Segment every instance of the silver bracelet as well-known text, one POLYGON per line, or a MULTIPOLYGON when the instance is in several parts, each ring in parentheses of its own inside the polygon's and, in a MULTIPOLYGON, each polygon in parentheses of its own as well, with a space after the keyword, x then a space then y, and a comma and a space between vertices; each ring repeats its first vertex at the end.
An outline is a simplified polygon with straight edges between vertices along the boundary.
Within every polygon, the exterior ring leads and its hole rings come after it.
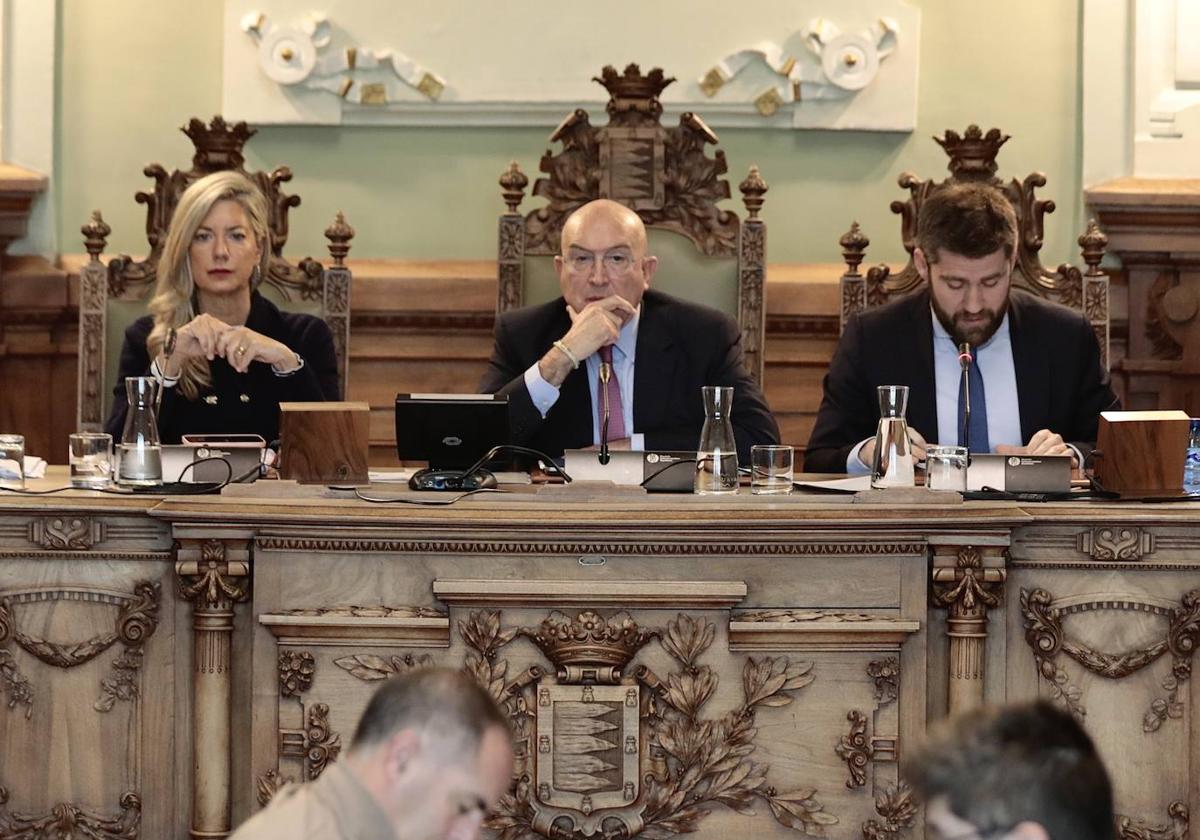
POLYGON ((272 364, 271 369, 275 376, 280 377, 288 377, 293 375, 303 369, 305 362, 302 356, 294 351, 293 352, 298 365, 294 369, 286 371, 280 371, 272 364))
POLYGON ((572 365, 572 369, 578 369, 580 366, 580 361, 562 340, 557 340, 553 342, 552 346, 556 348, 567 357, 572 365))

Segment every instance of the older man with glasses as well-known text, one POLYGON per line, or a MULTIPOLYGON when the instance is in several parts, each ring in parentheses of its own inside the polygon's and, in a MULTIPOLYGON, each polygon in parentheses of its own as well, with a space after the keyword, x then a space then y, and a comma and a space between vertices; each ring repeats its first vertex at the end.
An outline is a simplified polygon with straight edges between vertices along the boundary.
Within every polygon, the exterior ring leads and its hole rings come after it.
POLYGON ((558 457, 563 451, 600 445, 605 401, 609 405, 608 441, 611 449, 658 450, 695 450, 704 420, 701 386, 712 385, 734 387, 732 422, 740 459, 747 463, 751 445, 778 443, 778 428, 760 389, 746 370, 738 326, 729 316, 649 289, 658 265, 657 257, 648 255, 646 230, 638 214, 616 202, 602 199, 587 203, 568 218, 562 231, 561 254, 555 260, 562 296, 552 301, 504 314, 497 319, 494 351, 479 390, 508 396, 512 441, 558 457))

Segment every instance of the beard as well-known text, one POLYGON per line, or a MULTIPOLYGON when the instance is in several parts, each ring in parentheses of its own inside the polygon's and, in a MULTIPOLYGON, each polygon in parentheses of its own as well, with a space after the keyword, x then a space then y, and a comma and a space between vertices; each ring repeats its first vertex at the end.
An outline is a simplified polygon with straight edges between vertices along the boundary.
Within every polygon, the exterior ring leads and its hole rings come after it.
POLYGON ((960 311, 952 314, 943 309, 935 297, 931 295, 930 299, 934 313, 943 327, 952 338, 956 345, 966 343, 974 347, 978 347, 986 343, 999 328, 1007 312, 1007 298, 999 310, 985 309, 968 321, 964 312, 960 311))

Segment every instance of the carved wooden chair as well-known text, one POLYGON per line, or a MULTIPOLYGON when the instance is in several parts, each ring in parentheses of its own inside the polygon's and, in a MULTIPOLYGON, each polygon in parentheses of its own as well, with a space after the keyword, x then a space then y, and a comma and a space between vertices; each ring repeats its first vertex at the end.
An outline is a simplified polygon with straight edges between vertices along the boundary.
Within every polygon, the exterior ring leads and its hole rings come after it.
POLYGON ((182 130, 195 144, 192 169, 167 173, 163 166, 150 164, 143 173, 154 180, 153 192, 136 192, 135 201, 147 205, 146 233, 151 251, 145 260, 136 261, 122 254, 105 263, 100 258, 111 230, 97 210, 82 230, 89 260, 80 271, 78 429, 101 430, 108 415, 126 326, 143 315, 155 282, 156 271, 169 223, 181 193, 195 180, 216 171, 234 169, 246 174, 267 196, 272 252, 268 271, 258 290, 282 309, 321 316, 333 332, 342 394, 347 383, 351 273, 344 263, 354 232, 340 212, 325 233, 333 263, 327 268, 309 257, 293 265, 281 255, 288 236, 288 210, 302 203, 299 196, 285 194, 280 187, 293 177, 288 167, 250 173, 244 169, 243 144, 257 132, 242 121, 230 126, 218 115, 207 125, 195 117, 182 130))
POLYGON ((1109 359, 1109 329, 1108 276, 1099 268, 1108 240, 1093 219, 1078 240, 1087 270, 1065 263, 1052 272, 1043 266, 1038 255, 1044 240, 1044 215, 1055 210, 1054 201, 1036 198, 1035 191, 1046 184, 1046 176, 1040 172, 1031 173, 1022 180, 1003 181, 997 177, 996 154, 1009 137, 993 127, 986 135, 975 125, 970 125, 963 136, 949 129, 942 138, 933 138, 948 154, 950 177, 942 182, 926 181, 907 171, 901 174, 898 185, 910 191, 909 199, 892 201, 891 210, 901 216, 903 244, 910 257, 902 270, 893 276, 889 267, 881 264, 868 269, 865 276, 859 272, 869 241, 855 221, 839 241, 848 269, 840 280, 841 306, 840 324, 843 329, 851 314, 884 303, 895 295, 904 295, 919 289, 923 282, 912 261, 920 209, 927 196, 949 184, 982 180, 995 186, 1007 196, 1015 211, 1018 225, 1017 257, 1012 282, 1018 287, 1084 312, 1096 333, 1106 367, 1109 359))
POLYGON ((719 140, 699 116, 684 112, 677 127, 662 127, 659 93, 673 81, 656 68, 644 77, 636 64, 630 64, 621 75, 609 65, 597 80, 610 92, 607 126, 591 127, 587 112, 579 108, 567 116, 549 138, 563 147, 557 155, 547 149, 538 167, 546 176, 536 181, 531 194, 547 199, 547 205, 523 215, 519 210, 528 181, 515 160, 499 180, 507 210, 500 218, 498 312, 552 299, 560 293, 552 259, 559 251, 562 226, 575 209, 596 198, 611 198, 635 210, 649 229, 650 251, 661 259, 653 288, 723 311, 736 318, 741 328, 747 365, 754 378, 761 382, 763 362, 766 224, 758 217, 768 188, 755 165, 740 186, 747 213, 745 220, 716 204, 731 196, 723 150, 708 158, 704 147, 719 140))

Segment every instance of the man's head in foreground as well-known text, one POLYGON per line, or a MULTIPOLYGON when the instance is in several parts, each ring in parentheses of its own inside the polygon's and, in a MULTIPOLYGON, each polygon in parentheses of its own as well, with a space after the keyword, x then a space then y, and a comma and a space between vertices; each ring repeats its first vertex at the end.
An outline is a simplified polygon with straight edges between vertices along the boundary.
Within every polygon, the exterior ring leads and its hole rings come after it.
POLYGON ((926 805, 926 822, 933 836, 947 840, 1114 840, 1115 821, 1110 780, 1090 738, 1074 718, 1046 702, 972 711, 945 722, 933 730, 927 743, 907 764, 905 774, 926 805))
POLYGON ((478 836, 482 821, 511 783, 512 759, 509 724, 496 702, 469 676, 459 670, 425 668, 391 679, 375 693, 360 720, 344 762, 379 804, 399 837, 405 840, 471 840, 478 836))
POLYGON ((988 184, 965 183, 948 186, 932 192, 921 205, 913 259, 916 269, 929 286, 933 309, 941 324, 957 343, 965 342, 977 347, 987 342, 1000 326, 1007 311, 1011 275, 1016 257, 1017 223, 1012 206, 1000 191, 988 184))

